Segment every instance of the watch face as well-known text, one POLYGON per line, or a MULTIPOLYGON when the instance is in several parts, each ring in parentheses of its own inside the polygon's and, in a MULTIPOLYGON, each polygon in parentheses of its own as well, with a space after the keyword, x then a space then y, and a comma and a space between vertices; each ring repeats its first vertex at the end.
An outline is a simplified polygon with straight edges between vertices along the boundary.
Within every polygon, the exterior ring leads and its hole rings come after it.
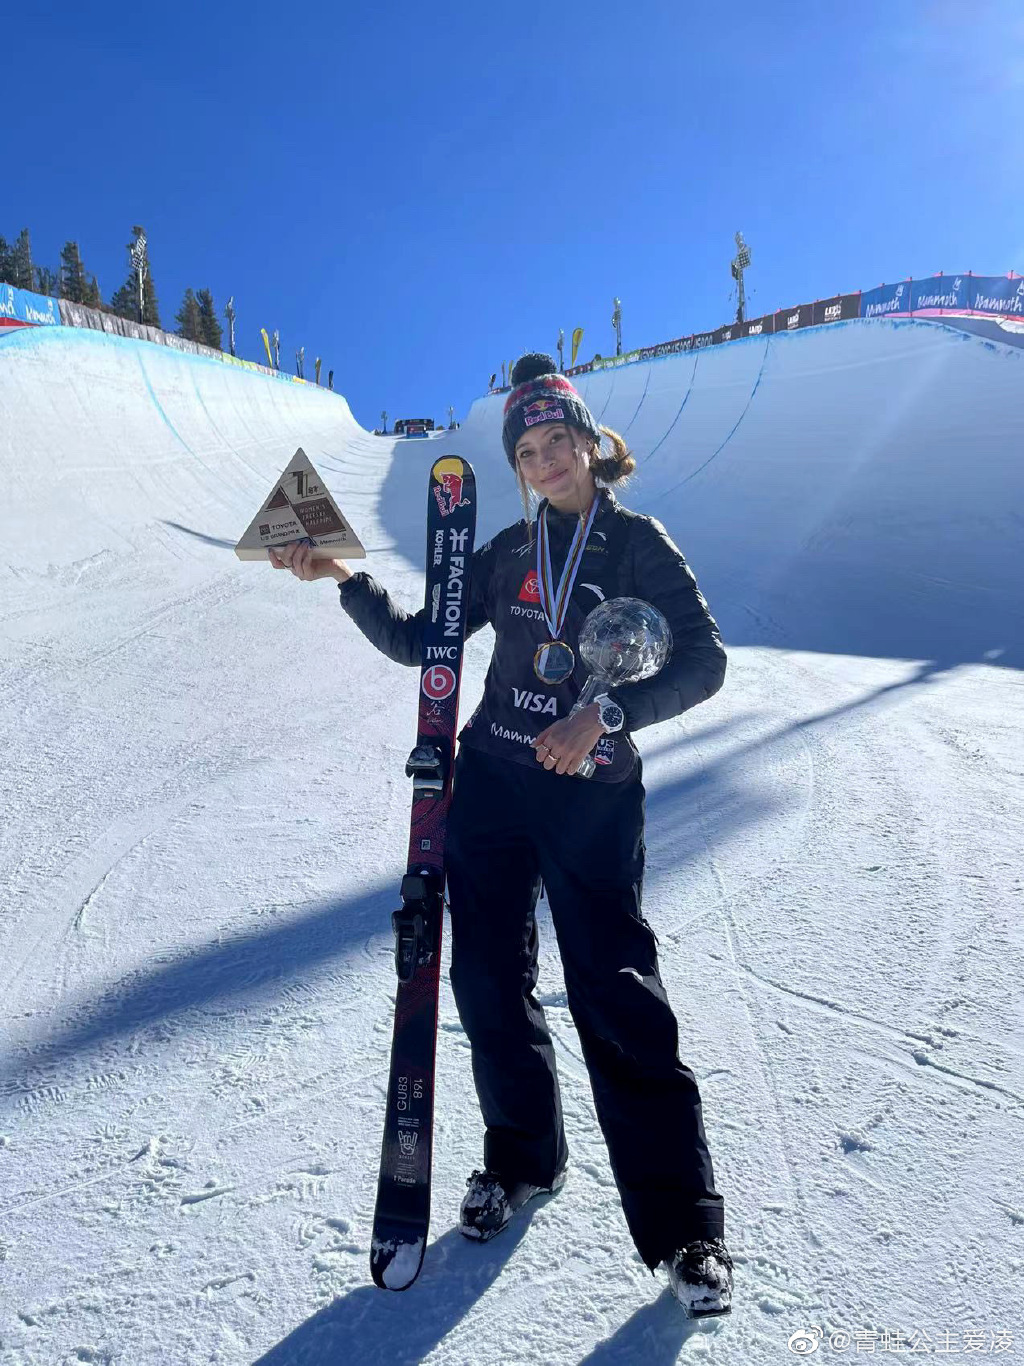
POLYGON ((609 731, 620 729, 624 719, 624 714, 621 708, 609 700, 601 706, 600 717, 602 724, 609 731))

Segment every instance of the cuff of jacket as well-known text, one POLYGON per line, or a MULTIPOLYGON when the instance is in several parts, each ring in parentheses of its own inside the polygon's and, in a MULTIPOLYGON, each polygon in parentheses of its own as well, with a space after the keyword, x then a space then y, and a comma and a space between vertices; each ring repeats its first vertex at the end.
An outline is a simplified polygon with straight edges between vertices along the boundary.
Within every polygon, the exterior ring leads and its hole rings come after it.
POLYGON ((368 576, 364 570, 353 574, 346 580, 339 582, 338 586, 339 590, 339 600, 343 603, 353 590, 353 586, 360 580, 365 581, 368 576))
POLYGON ((634 692, 635 684, 607 690, 607 695, 622 708, 624 715, 623 732, 632 732, 650 725, 659 723, 681 714, 711 697, 720 690, 724 682, 725 672, 723 654, 723 667, 713 675, 706 675, 698 680, 696 689, 688 688, 686 694, 679 693, 679 705, 661 714, 653 705, 650 697, 642 693, 638 696, 634 692))
POLYGON ((638 716, 635 708, 631 708, 628 695, 628 688, 624 690, 620 688, 610 688, 603 691, 607 696, 622 709, 624 717, 623 725, 618 734, 629 732, 637 729, 638 716))

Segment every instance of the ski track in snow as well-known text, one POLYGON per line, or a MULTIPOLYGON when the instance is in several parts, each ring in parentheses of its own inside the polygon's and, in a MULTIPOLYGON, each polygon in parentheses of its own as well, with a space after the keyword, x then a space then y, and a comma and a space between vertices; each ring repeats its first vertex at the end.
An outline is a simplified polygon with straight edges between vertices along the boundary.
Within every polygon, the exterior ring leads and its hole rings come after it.
MULTIPOLYGON (((736 1271, 733 1315, 692 1325, 632 1250, 597 1120, 544 903, 539 998, 554 1036, 571 1157, 566 1188, 529 1206, 493 1244, 472 1245, 454 1230, 458 1204, 482 1147, 468 1049, 447 980, 451 945, 443 939, 432 1229, 419 1282, 402 1296, 376 1291, 367 1271, 395 980, 389 920, 405 859, 410 793, 401 771, 411 739, 416 674, 380 660, 338 610, 335 588, 233 560, 230 549, 300 440, 374 556, 367 566, 410 611, 419 606, 422 480, 440 441, 474 459, 483 498, 481 540, 517 513, 496 433, 500 401, 477 404, 459 432, 421 443, 375 439, 355 426, 342 399, 106 339, 33 341, 0 371, 0 400, 37 414, 20 461, 45 457, 56 473, 48 542, 24 544, 16 507, 0 536, 0 697, 5 755, 0 792, 9 819, 0 831, 0 1359, 5 1366, 349 1363, 550 1366, 715 1359, 755 1366, 791 1359, 786 1340, 797 1329, 1017 1329, 1024 1292, 1019 1157, 1024 1107, 1019 838, 1024 799, 1020 676, 972 654, 942 664, 801 645, 814 613, 775 559, 741 583, 736 556, 758 556, 764 523, 820 556, 825 607, 861 486, 893 491, 877 534, 916 496, 897 426, 873 434, 871 394, 892 368, 912 431, 925 420, 906 396, 963 364, 964 431, 985 411, 993 450, 1019 449, 1024 393, 939 331, 842 330, 702 354, 700 368, 670 360, 589 378, 591 401, 649 457, 626 504, 657 513, 691 557, 730 648, 727 686, 708 706, 641 734, 649 807, 646 906, 680 1028, 680 1055, 696 1073, 736 1271), (806 481, 793 413, 858 394, 845 461, 806 481), (779 499, 733 532, 766 446, 778 463, 779 499), (67 444, 66 431, 104 431, 103 393, 122 402, 116 433, 67 444), (644 503, 718 452, 678 502, 644 503), (875 438, 891 483, 869 486, 875 438), (139 380, 139 354, 166 421, 139 380)), ((958 578, 907 563, 905 612, 926 617, 927 593, 993 598, 981 550, 958 578)), ((462 718, 479 697, 491 638, 488 631, 468 644, 462 718)), ((986 466, 994 517, 1016 494, 986 466)), ((919 436, 941 484, 941 432, 919 436)), ((946 403, 942 420, 956 442, 958 416, 946 403)))

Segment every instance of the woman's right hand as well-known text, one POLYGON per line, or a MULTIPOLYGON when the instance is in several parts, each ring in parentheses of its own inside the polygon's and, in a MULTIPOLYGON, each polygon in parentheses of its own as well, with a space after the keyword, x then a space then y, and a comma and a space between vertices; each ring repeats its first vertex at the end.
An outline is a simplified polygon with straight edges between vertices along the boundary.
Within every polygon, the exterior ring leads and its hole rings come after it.
POLYGON ((330 577, 342 583, 352 576, 352 572, 344 560, 327 558, 313 559, 313 545, 307 541, 296 541, 268 550, 268 557, 274 568, 289 569, 296 577, 308 582, 330 577))

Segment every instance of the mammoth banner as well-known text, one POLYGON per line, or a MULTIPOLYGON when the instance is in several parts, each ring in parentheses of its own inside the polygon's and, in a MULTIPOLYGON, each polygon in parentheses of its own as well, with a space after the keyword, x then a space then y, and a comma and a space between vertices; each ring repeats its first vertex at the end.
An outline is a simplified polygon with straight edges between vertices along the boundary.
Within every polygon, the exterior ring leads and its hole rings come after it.
POLYGON ((0 285, 0 328, 31 326, 52 326, 62 324, 57 300, 51 297, 19 289, 7 283, 0 285))
POLYGON ((1024 277, 1015 275, 1007 277, 968 277, 968 293, 970 310, 976 313, 1016 318, 1024 315, 1024 277))
POLYGON ((920 280, 906 280, 896 284, 882 285, 861 295, 860 316, 865 318, 895 316, 939 316, 945 313, 994 316, 1013 318, 1024 316, 1024 278, 1018 275, 990 277, 965 274, 958 275, 938 275, 920 280))

